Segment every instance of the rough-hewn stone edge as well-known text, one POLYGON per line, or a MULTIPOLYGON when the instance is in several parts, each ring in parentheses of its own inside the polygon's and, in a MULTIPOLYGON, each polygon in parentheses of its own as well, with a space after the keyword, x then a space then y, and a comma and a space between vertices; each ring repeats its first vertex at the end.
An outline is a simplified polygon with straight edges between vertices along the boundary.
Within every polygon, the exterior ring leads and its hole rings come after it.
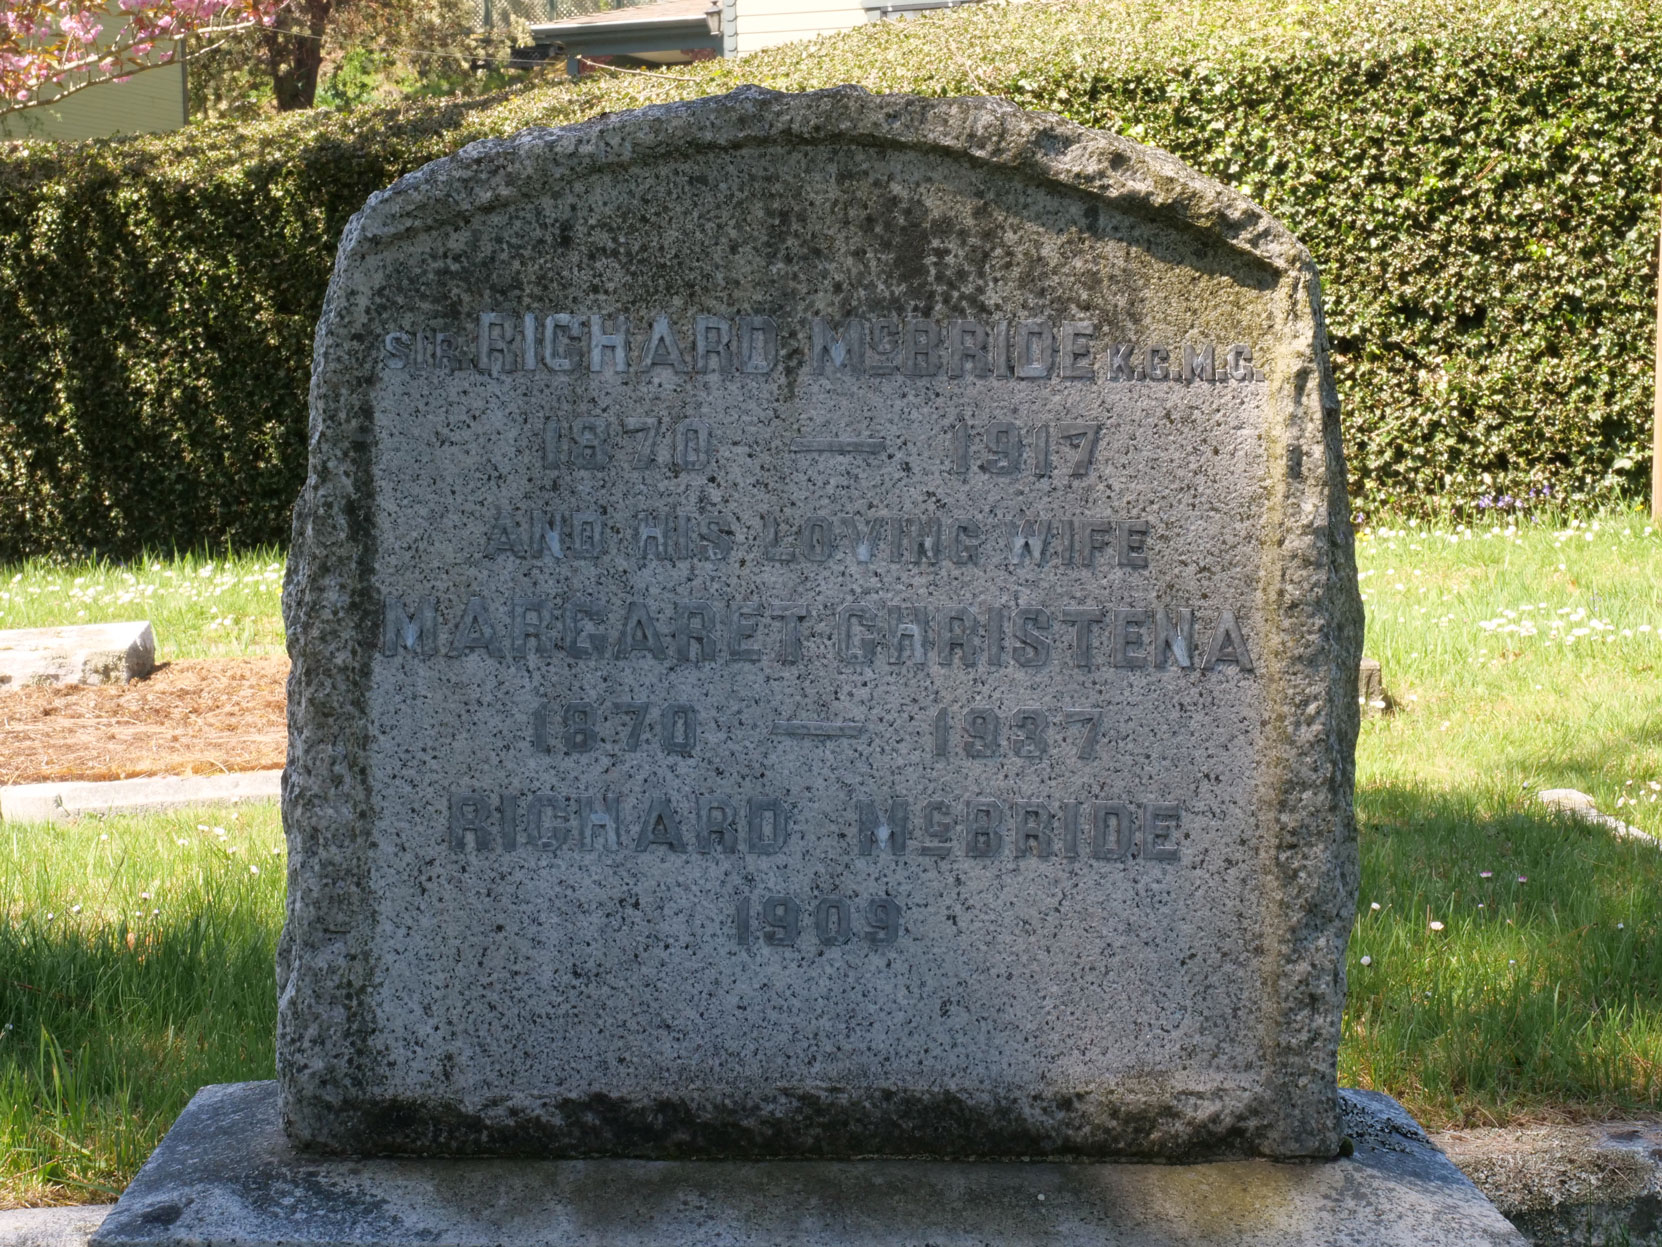
POLYGON ((748 85, 722 96, 668 103, 601 117, 561 129, 531 128, 508 138, 481 140, 411 173, 369 199, 342 244, 336 270, 352 248, 377 248, 407 235, 543 194, 552 174, 564 180, 603 168, 717 147, 728 149, 767 143, 848 143, 944 152, 1090 193, 1121 213, 1205 232, 1285 273, 1307 264, 1307 252, 1285 226, 1239 193, 1194 171, 1165 152, 1046 113, 1024 110, 1005 101, 976 97, 928 98, 904 95, 875 95, 850 85, 794 95, 748 85), (477 166, 514 166, 513 178, 477 178, 477 166))
POLYGON ((350 1097, 375 1071, 359 1068, 370 1050, 375 900, 369 886, 369 829, 373 824, 373 797, 367 775, 371 638, 363 622, 372 619, 375 563, 372 376, 370 355, 331 335, 338 326, 362 323, 368 314, 362 289, 345 280, 354 225, 349 223, 316 332, 310 393, 308 477, 295 506, 282 612, 291 667, 287 688, 288 755, 282 783, 282 807, 289 862, 286 918, 277 953, 277 1067, 283 1087, 308 1087, 311 1095, 350 1097))
POLYGON ((1335 1079, 1344 994, 1344 959, 1360 879, 1353 802, 1355 741, 1360 727, 1355 688, 1363 636, 1362 608, 1356 577, 1336 391, 1331 378, 1316 266, 1306 255, 1276 290, 1281 355, 1271 360, 1264 426, 1271 501, 1261 581, 1263 619, 1277 652, 1265 668, 1277 740, 1265 752, 1280 763, 1260 774, 1261 824, 1278 832, 1262 845, 1264 874, 1280 887, 1279 903, 1267 904, 1265 1011, 1269 1135, 1264 1150, 1278 1155, 1330 1155, 1341 1141, 1335 1079))
POLYGON ((1313 261, 1288 231, 1246 198, 1150 148, 997 101, 878 96, 848 87, 796 96, 754 88, 479 143, 416 171, 374 196, 344 232, 316 341, 312 388, 311 473, 298 505, 284 608, 290 640, 290 762, 283 805, 292 845, 289 914, 280 951, 279 1068, 291 1129, 319 1147, 350 1135, 344 1107, 359 1101, 349 1072, 364 1051, 350 1037, 366 1030, 373 898, 367 894, 367 843, 353 831, 373 819, 365 771, 369 652, 352 618, 370 618, 372 555, 370 356, 347 345, 368 311, 348 277, 383 245, 542 194, 584 172, 656 158, 757 144, 847 143, 938 151, 1099 196, 1116 211, 1208 233, 1281 272, 1275 298, 1282 357, 1269 360, 1265 428, 1271 486, 1261 605, 1273 639, 1259 664, 1276 688, 1267 754, 1337 759, 1263 775, 1257 797, 1263 826, 1280 828, 1264 845, 1266 871, 1283 880, 1282 910, 1303 920, 1263 930, 1265 1080, 1253 1099, 1252 1143, 1234 1154, 1332 1155, 1340 1138, 1335 1074, 1345 946, 1357 887, 1351 796, 1361 624, 1338 425, 1313 261), (1296 480, 1277 470, 1293 446, 1305 456, 1296 480), (290 1029, 299 1017, 311 1019, 308 1043, 298 1045, 290 1029), (306 889, 292 865, 303 853, 314 866, 306 889), (351 410, 326 408, 345 392, 359 395, 351 410), (337 1057, 301 1068, 299 1053, 337 1057), (315 715, 310 738, 300 739, 308 715, 315 715), (303 956, 307 975, 287 972, 303 956), (337 335, 343 360, 327 353, 337 335))

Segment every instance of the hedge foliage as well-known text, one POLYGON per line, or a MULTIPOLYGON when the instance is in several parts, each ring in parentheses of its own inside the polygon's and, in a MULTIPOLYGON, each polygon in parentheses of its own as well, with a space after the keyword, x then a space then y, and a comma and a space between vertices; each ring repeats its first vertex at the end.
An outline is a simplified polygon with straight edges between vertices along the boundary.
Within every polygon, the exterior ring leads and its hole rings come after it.
POLYGON ((1583 500, 1636 494, 1649 467, 1662 90, 1662 0, 1544 5, 1488 0, 1284 4, 1284 0, 1035 0, 986 4, 661 75, 607 73, 478 100, 191 128, 175 136, 71 145, 16 143, 0 159, 0 556, 281 541, 305 465, 306 390, 312 334, 340 230, 371 191, 472 139, 755 82, 787 90, 856 81, 874 90, 996 95, 1161 146, 1264 203, 1308 243, 1322 270, 1357 506, 1445 511, 1540 495, 1583 500))

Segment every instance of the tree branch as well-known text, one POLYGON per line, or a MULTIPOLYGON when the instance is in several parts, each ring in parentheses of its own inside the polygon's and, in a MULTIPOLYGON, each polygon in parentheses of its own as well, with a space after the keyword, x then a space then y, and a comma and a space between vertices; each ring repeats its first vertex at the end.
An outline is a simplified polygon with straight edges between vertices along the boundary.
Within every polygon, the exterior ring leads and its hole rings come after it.
POLYGON ((173 8, 174 0, 156 0, 162 6, 154 12, 138 4, 105 47, 76 47, 76 43, 93 44, 100 27, 86 24, 93 19, 92 10, 79 7, 88 0, 38 0, 32 8, 29 0, 0 0, 0 5, 24 4, 24 26, 0 32, 0 51, 5 51, 0 116, 54 104, 83 90, 174 63, 184 40, 194 37, 216 40, 206 51, 221 46, 229 36, 266 26, 291 0, 243 0, 213 5, 217 15, 194 26, 173 8), (64 38, 41 42, 42 23, 59 12, 64 38), (235 9, 242 20, 221 21, 216 19, 231 17, 235 9))
POLYGON ((56 93, 47 99, 36 98, 27 102, 0 107, 0 117, 51 106, 90 87, 121 80, 146 70, 162 68, 173 62, 171 60, 140 64, 119 73, 92 76, 86 80, 71 85, 55 82, 48 84, 57 87, 56 93))

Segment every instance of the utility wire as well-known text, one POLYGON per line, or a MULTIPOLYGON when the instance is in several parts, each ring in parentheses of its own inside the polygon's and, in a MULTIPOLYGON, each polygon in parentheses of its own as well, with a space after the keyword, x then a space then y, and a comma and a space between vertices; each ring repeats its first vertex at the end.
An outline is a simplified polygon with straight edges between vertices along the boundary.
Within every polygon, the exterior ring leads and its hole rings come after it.
MULTIPOLYGON (((479 49, 432 50, 389 46, 373 46, 365 50, 391 54, 436 58, 474 58, 480 55, 479 49)), ((615 66, 580 55, 575 58, 587 66, 623 73, 633 73, 656 77, 676 78, 686 81, 699 81, 685 76, 615 66)), ((288 37, 311 39, 321 42, 327 37, 313 34, 307 31, 290 30, 273 27, 258 27, 245 33, 278 33, 288 37)), ((547 59, 540 62, 516 61, 510 53, 508 63, 523 66, 553 62, 547 59)), ((215 44, 214 48, 195 53, 201 56, 231 41, 227 39, 215 44)))
POLYGON ((658 71, 636 69, 594 60, 586 56, 578 55, 575 59, 583 65, 619 73, 635 74, 660 79, 665 78, 688 82, 699 82, 703 80, 689 76, 658 71))
MULTIPOLYGON (((382 53, 435 58, 474 58, 480 55, 479 49, 432 50, 389 46, 375 46, 364 49, 382 53)), ((328 36, 315 35, 308 31, 290 30, 273 27, 261 27, 246 33, 276 33, 287 37, 309 39, 321 42, 328 36)), ((216 49, 231 41, 224 40, 208 51, 216 49)), ((205 55, 204 51, 195 55, 205 55)))

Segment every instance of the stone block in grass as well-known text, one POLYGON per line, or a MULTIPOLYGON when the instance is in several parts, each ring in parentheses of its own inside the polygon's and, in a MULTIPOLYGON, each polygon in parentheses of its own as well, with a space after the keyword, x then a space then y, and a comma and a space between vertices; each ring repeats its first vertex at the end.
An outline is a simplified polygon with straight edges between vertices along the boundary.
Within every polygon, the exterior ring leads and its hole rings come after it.
POLYGON ((71 684, 105 684, 146 677, 155 666, 155 635, 148 620, 0 631, 0 691, 29 686, 71 684))

